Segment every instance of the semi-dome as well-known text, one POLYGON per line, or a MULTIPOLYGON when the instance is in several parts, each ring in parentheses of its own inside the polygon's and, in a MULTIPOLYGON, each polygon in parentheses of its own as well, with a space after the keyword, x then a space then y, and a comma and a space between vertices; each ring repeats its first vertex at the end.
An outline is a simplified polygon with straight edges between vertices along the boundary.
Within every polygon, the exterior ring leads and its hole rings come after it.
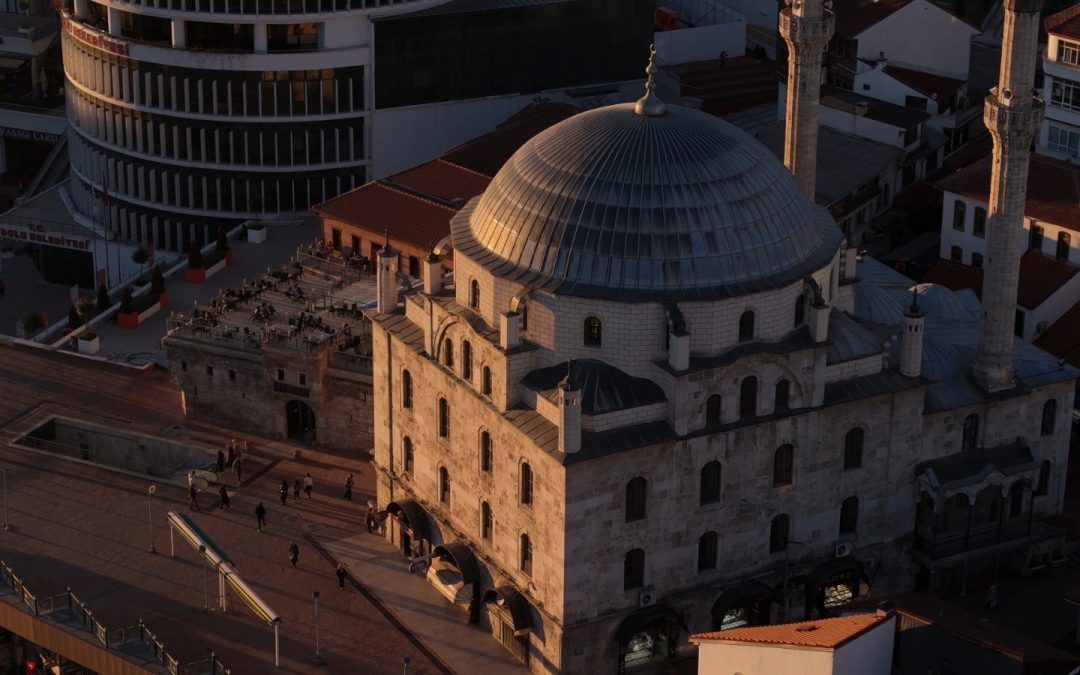
POLYGON ((452 222, 453 247, 494 273, 537 288, 584 297, 635 300, 716 299, 775 288, 795 281, 828 264, 840 246, 843 237, 826 210, 814 205, 800 189, 792 175, 765 147, 737 128, 713 116, 684 107, 667 105, 656 114, 636 114, 634 104, 618 104, 578 114, 546 130, 523 145, 504 165, 481 196, 462 209, 452 222))

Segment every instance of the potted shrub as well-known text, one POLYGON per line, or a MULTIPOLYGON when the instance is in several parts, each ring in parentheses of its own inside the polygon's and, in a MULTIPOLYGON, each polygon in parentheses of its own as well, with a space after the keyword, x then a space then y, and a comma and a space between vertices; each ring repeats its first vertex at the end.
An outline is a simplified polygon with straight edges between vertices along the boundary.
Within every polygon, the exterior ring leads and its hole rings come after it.
POLYGON ((152 270, 151 281, 151 286, 150 293, 156 296, 160 305, 164 309, 168 304, 168 295, 165 286, 164 277, 159 265, 155 265, 152 270))
POLYGON ((100 339, 98 335, 91 330, 87 330, 80 334, 77 339, 77 348, 79 354, 96 355, 100 350, 100 339))
POLYGON ((41 314, 31 312, 23 315, 20 322, 23 333, 26 338, 31 338, 46 326, 41 314))
POLYGON ((96 300, 98 314, 107 311, 111 306, 111 301, 105 284, 100 284, 97 293, 97 302, 96 300))
POLYGON ((144 248, 140 247, 132 253, 132 260, 137 264, 141 265, 146 263, 149 259, 149 255, 148 251, 144 248))
POLYGON ((117 322, 119 327, 125 329, 137 328, 139 321, 139 317, 138 312, 134 309, 131 287, 126 287, 123 292, 117 317, 117 322))
POLYGON ((85 323, 85 319, 79 307, 73 305, 69 308, 68 317, 68 321, 67 332, 71 332, 80 327, 85 323))
POLYGON ((232 251, 229 243, 224 225, 219 225, 217 230, 216 249, 219 255, 225 259, 227 265, 232 265, 232 251))
POLYGON ((188 282, 197 283, 202 283, 206 280, 205 267, 201 251, 197 243, 192 243, 189 249, 188 256, 188 267, 185 273, 185 278, 188 282))

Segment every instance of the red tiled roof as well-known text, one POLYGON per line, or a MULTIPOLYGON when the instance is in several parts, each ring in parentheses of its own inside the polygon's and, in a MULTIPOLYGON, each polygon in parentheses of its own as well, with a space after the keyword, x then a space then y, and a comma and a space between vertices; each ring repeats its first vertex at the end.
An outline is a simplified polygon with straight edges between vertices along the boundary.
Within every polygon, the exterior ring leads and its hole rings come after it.
POLYGON ((321 216, 342 221, 366 231, 381 234, 385 232, 392 241, 405 241, 424 250, 430 250, 449 233, 449 221, 458 210, 378 181, 368 183, 313 207, 313 211, 321 216))
POLYGON ((892 618, 891 614, 869 613, 773 625, 753 626, 695 634, 690 637, 692 642, 740 642, 831 649, 839 647, 872 628, 892 618))
POLYGON ((913 0, 834 0, 833 10, 835 15, 835 33, 844 37, 853 38, 890 15, 909 4, 913 0))
POLYGON ((491 178, 441 159, 437 159, 387 177, 386 181, 413 189, 449 202, 459 200, 463 203, 482 193, 490 182, 491 178))
POLYGON ((445 160, 484 175, 493 177, 507 160, 529 139, 557 123, 572 116, 578 111, 570 104, 545 102, 531 104, 503 122, 493 131, 449 150, 441 157, 445 160))
POLYGON ((1044 22, 1044 27, 1047 33, 1052 33, 1059 36, 1076 39, 1080 39, 1080 2, 1047 17, 1044 22))
MULTIPOLYGON (((1074 230, 1080 231, 1080 168, 1052 158, 1037 154, 1031 154, 1027 191, 1026 216, 1074 230)), ((992 157, 987 157, 938 182, 940 189, 988 203, 992 157)))
POLYGON ((883 71, 887 75, 916 91, 936 100, 943 102, 958 91, 966 83, 962 80, 932 74, 921 71, 890 65, 886 65, 883 71))
MULTIPOLYGON (((1038 307, 1078 273, 1080 269, 1057 259, 1035 251, 1028 251, 1021 258, 1020 262, 1017 304, 1028 309, 1034 309, 1038 307)), ((922 280, 923 283, 935 283, 954 290, 971 289, 981 297, 983 278, 983 271, 947 260, 938 260, 930 265, 922 280)))
MULTIPOLYGON (((1064 359, 1073 366, 1080 367, 1080 303, 1078 303, 1063 314, 1060 318, 1045 331, 1035 339, 1034 345, 1055 356, 1064 359)), ((1066 598, 1080 605, 1080 586, 1071 590, 1072 596, 1066 598)))

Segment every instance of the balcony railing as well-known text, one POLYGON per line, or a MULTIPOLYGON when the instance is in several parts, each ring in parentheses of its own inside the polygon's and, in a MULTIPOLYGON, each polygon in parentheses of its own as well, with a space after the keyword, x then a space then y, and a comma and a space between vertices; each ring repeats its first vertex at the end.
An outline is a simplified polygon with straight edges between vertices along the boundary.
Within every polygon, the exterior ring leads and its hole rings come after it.
POLYGON ((1031 521, 1026 515, 1009 520, 1013 522, 972 527, 966 531, 945 533, 923 532, 916 532, 915 548, 931 559, 938 559, 1029 536, 1031 532, 1031 521))

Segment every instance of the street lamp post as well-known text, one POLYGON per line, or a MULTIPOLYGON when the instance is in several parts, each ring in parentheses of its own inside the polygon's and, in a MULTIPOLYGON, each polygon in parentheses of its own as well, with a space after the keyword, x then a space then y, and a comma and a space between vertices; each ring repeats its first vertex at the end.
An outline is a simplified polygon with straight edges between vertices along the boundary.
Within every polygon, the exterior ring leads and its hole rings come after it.
POLYGON ((320 647, 319 630, 319 612, 318 614, 320 592, 316 590, 311 593, 314 600, 314 617, 315 639, 315 658, 316 662, 322 662, 320 647))
POLYGON ((405 655, 402 660, 403 670, 403 675, 407 675, 408 669, 412 661, 411 656, 405 655))
POLYGON ((207 612, 208 610, 207 570, 206 565, 206 549, 205 545, 199 545, 199 551, 202 558, 203 578, 204 602, 203 612, 207 612))
POLYGON ((156 554, 156 548, 154 542, 152 519, 152 497, 156 491, 156 486, 152 484, 148 487, 147 495, 148 493, 148 513, 149 533, 150 551, 152 554, 156 554))

